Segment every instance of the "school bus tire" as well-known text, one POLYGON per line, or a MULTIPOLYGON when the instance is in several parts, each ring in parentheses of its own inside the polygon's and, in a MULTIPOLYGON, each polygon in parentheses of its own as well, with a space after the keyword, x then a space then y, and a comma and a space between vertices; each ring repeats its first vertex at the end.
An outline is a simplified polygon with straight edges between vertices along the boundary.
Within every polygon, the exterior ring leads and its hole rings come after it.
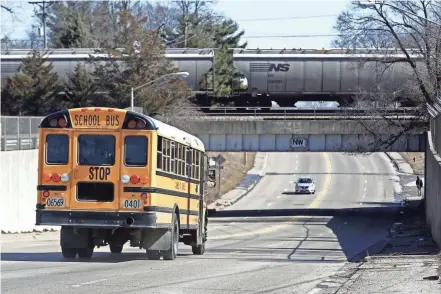
POLYGON ((207 224, 208 222, 207 213, 205 213, 203 228, 204 231, 203 236, 203 244, 201 245, 193 245, 192 248, 192 253, 195 255, 203 255, 205 252, 205 245, 207 237, 207 224))
POLYGON ((174 213, 173 216, 173 222, 171 234, 170 249, 162 252, 162 255, 164 260, 172 260, 176 259, 178 251, 179 239, 179 225, 178 218, 176 213, 174 213))
POLYGON ((123 248, 123 246, 113 245, 109 245, 111 253, 114 254, 118 254, 122 252, 123 248))
POLYGON ((62 247, 62 254, 65 259, 75 259, 77 254, 77 249, 75 248, 70 248, 62 247))
POLYGON ((195 255, 203 255, 205 251, 205 243, 201 245, 196 245, 192 246, 192 253, 195 255))
POLYGON ((161 258, 161 254, 160 250, 146 250, 147 258, 150 260, 159 260, 161 258))
POLYGON ((78 257, 82 259, 90 259, 92 257, 94 250, 94 246, 90 246, 86 248, 79 248, 77 249, 78 253, 78 257))

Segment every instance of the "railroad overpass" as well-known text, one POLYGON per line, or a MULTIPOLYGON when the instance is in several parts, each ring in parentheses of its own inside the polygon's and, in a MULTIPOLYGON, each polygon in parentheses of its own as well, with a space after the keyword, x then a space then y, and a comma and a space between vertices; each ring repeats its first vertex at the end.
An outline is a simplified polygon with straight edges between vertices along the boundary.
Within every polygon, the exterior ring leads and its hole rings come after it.
POLYGON ((302 152, 358 152, 371 151, 384 152, 388 151, 401 152, 424 152, 426 148, 426 134, 422 124, 410 134, 403 135, 393 144, 389 147, 375 146, 379 138, 387 139, 390 135, 399 133, 401 129, 392 127, 386 123, 367 119, 362 121, 348 120, 336 120, 331 118, 324 120, 286 120, 278 121, 250 120, 246 121, 240 120, 221 121, 217 120, 204 120, 188 122, 185 128, 198 137, 203 141, 208 151, 229 152, 255 151, 278 152, 287 152, 291 151, 302 152), (367 125, 376 130, 375 134, 369 132, 363 125, 367 125))
MULTIPOLYGON (((252 112, 222 115, 200 116, 192 116, 171 120, 165 117, 165 121, 199 137, 204 143, 207 151, 226 151, 233 152, 254 151, 277 152, 297 151, 308 152, 343 152, 378 151, 414 152, 423 152, 426 148, 426 138, 424 124, 420 119, 414 122, 416 127, 387 148, 371 145, 381 137, 386 138, 393 134, 397 134, 402 130, 397 127, 393 128, 381 118, 368 113, 360 113, 360 110, 346 111, 340 109, 318 111, 296 110, 290 113, 260 113, 254 116, 252 112), (368 128, 375 129, 374 133, 369 133, 368 128)), ((22 150, 38 148, 38 125, 42 117, 19 118, 15 117, 2 117, 2 150, 22 150)), ((411 113, 405 114, 401 108, 397 114, 390 110, 390 119, 397 121, 400 120, 405 122, 415 118, 411 113)))

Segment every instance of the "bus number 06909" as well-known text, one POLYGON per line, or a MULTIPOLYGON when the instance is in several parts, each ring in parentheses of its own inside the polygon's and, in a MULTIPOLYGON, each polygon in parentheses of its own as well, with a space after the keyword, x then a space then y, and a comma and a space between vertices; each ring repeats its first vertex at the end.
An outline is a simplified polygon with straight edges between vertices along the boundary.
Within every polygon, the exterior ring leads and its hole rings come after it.
POLYGON ((128 208, 139 209, 140 207, 140 200, 124 200, 123 204, 123 208, 128 208))

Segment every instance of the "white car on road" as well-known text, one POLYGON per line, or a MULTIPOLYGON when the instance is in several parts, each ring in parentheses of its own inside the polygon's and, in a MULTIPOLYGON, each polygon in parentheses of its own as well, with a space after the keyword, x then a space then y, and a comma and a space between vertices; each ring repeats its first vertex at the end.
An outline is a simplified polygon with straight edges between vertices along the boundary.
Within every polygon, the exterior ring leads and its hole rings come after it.
POLYGON ((298 193, 306 193, 313 194, 315 193, 315 189, 316 187, 315 182, 312 178, 306 177, 302 177, 301 179, 300 177, 296 183, 295 192, 298 193))

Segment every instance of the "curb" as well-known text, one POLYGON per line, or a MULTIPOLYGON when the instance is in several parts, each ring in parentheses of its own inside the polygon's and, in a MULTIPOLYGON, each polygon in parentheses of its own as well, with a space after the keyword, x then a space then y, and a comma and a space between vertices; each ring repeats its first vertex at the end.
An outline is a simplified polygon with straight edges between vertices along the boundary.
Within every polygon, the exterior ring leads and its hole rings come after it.
MULTIPOLYGON (((222 210, 224 208, 232 205, 239 201, 241 199, 254 189, 254 188, 266 174, 266 169, 268 158, 268 154, 269 153, 265 152, 264 162, 260 170, 261 171, 256 174, 257 175, 257 179, 250 185, 246 188, 242 190, 244 191, 241 193, 235 198, 231 200, 226 203, 219 205, 219 207, 216 207, 216 203, 220 203, 217 201, 223 201, 222 197, 220 198, 210 205, 213 207, 208 207, 208 209, 212 209, 216 210, 218 209, 222 210)), ((234 188, 233 190, 240 189, 238 188, 234 188)), ((238 184, 240 185, 243 181, 243 180, 238 184)), ((247 173, 246 175, 250 174, 251 173, 247 173)))
POLYGON ((397 172, 402 173, 404 172, 400 169, 400 168, 397 162, 390 156, 388 152, 384 152, 384 153, 389 159, 393 164, 397 172))

